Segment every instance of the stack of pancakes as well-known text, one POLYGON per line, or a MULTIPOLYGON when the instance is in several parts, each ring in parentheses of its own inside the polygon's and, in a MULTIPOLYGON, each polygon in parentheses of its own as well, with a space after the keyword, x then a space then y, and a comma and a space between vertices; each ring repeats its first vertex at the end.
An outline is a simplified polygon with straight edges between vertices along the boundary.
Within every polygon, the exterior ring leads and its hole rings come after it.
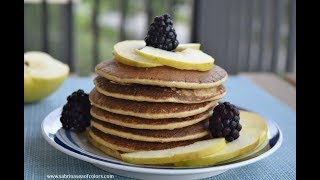
POLYGON ((165 66, 149 68, 142 68, 134 67, 122 64, 114 60, 109 61, 105 61, 97 65, 95 70, 98 75, 94 80, 95 87, 91 92, 89 98, 92 104, 91 113, 92 117, 91 126, 89 133, 89 139, 91 143, 109 155, 119 158, 121 153, 128 152, 155 150, 167 149, 191 144, 200 140, 208 139, 208 118, 212 115, 212 110, 226 93, 223 83, 227 78, 227 74, 225 70, 216 65, 209 71, 204 72, 187 70, 181 70, 165 66))

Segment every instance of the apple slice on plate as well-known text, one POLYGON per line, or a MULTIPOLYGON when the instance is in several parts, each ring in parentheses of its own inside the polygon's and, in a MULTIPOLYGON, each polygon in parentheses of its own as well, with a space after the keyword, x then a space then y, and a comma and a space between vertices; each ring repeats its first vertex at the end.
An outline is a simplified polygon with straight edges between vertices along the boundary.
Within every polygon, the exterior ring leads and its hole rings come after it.
POLYGON ((259 145, 263 143, 265 140, 266 139, 268 130, 266 122, 264 121, 262 117, 254 113, 246 111, 240 111, 240 124, 241 124, 243 128, 256 128, 261 129, 261 134, 259 142, 259 145))
POLYGON ((246 153, 250 151, 255 148, 258 144, 261 131, 260 129, 254 128, 249 128, 247 129, 242 129, 242 131, 240 131, 240 137, 237 139, 233 141, 226 144, 225 148, 211 155, 195 159, 190 159, 192 160, 178 162, 173 165, 178 166, 204 166, 213 165, 218 163, 235 157, 246 153))
POLYGON ((201 44, 197 43, 187 43, 185 44, 179 44, 177 48, 176 47, 175 51, 182 51, 188 48, 195 49, 196 50, 200 50, 200 48, 201 44))
POLYGON ((114 45, 113 54, 116 60, 121 63, 132 66, 137 67, 151 67, 162 66, 161 64, 153 62, 146 58, 135 53, 135 50, 138 49, 145 47, 145 42, 141 40, 129 40, 125 41, 119 42, 118 43, 114 45))
POLYGON ((179 161, 193 159, 203 157, 220 151, 225 147, 226 143, 224 138, 217 138, 215 139, 199 141, 190 145, 163 150, 143 151, 128 153, 121 154, 122 160, 130 163, 137 164, 165 164, 179 162, 179 161))
POLYGON ((56 90, 63 82, 69 74, 69 66, 55 59, 46 53, 35 51, 31 51, 33 52, 28 52, 24 54, 24 102, 29 103, 37 101, 43 98, 48 96, 56 90))
POLYGON ((209 55, 199 50, 188 48, 183 50, 179 52, 168 51, 148 46, 145 47, 141 49, 136 49, 136 53, 146 58, 155 63, 157 63, 172 67, 179 69, 190 70, 207 71, 211 69, 212 68, 214 63, 214 59, 209 55))
POLYGON ((232 162, 236 162, 236 161, 249 159, 253 157, 257 156, 262 153, 263 153, 269 149, 270 148, 269 145, 269 141, 266 139, 264 142, 259 145, 254 149, 251 151, 247 153, 230 159, 225 161, 223 161, 217 164, 223 164, 232 162))

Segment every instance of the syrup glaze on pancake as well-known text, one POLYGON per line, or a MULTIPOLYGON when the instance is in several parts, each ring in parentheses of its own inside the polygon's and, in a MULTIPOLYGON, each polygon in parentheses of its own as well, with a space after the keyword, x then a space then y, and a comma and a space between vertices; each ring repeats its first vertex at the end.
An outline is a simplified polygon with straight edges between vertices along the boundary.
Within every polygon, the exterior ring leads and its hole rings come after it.
POLYGON ((96 73, 101 76, 110 80, 121 83, 132 83, 150 85, 154 85, 166 87, 172 87, 190 89, 195 89, 210 88, 221 85, 227 78, 227 72, 219 66, 214 65, 212 69, 208 71, 184 70, 173 68, 166 66, 162 66, 149 68, 145 68, 135 67, 123 64, 118 62, 114 60, 104 61, 98 64, 95 68, 96 73))
POLYGON ((90 129, 89 133, 93 140, 102 145, 112 149, 124 152, 146 151, 168 149, 181 146, 184 146, 195 143, 195 142, 203 140, 208 139, 208 137, 206 137, 198 139, 189 140, 185 141, 171 142, 162 143, 158 142, 148 142, 133 140, 123 138, 104 133, 101 131, 91 126, 91 131, 90 129))
POLYGON ((144 118, 154 119, 173 118, 182 118, 199 114, 208 110, 216 105, 218 101, 213 101, 194 104, 169 103, 145 102, 134 101, 114 98, 112 97, 106 96, 100 93, 94 88, 90 93, 89 98, 92 104, 97 107, 114 113, 133 116, 144 118))
POLYGON ((134 129, 120 126, 111 124, 103 121, 98 120, 93 118, 91 121, 91 126, 105 133, 124 138, 142 141, 155 142, 167 142, 182 141, 201 138, 208 135, 208 124, 209 126, 208 120, 202 121, 193 125, 182 128, 171 130, 156 130, 138 129, 134 129))
POLYGON ((94 79, 94 83, 97 90, 101 93, 105 95, 117 98, 137 101, 160 102, 188 103, 198 103, 220 99, 225 95, 226 91, 223 85, 211 88, 201 89, 185 89, 165 87, 153 86, 149 85, 133 84, 123 84, 111 81, 105 78, 99 76, 94 79))
POLYGON ((112 113, 101 109, 94 106, 92 106, 90 112, 92 116, 93 117, 102 121, 103 121, 117 125, 131 128, 140 129, 173 129, 180 128, 192 125, 201 121, 208 118, 208 117, 212 115, 212 108, 207 111, 204 112, 196 115, 183 118, 176 118, 156 119, 158 120, 152 119, 148 119, 131 116, 124 115, 112 113))

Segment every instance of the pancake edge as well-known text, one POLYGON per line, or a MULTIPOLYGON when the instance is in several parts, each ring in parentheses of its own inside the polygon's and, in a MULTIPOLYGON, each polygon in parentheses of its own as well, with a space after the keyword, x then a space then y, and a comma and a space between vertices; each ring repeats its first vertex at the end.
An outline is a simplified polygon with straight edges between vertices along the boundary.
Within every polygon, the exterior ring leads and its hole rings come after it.
POLYGON ((168 81, 155 80, 141 79, 132 79, 120 78, 103 72, 103 71, 96 69, 95 68, 95 72, 99 75, 109 80, 121 83, 131 83, 147 85, 155 85, 163 87, 172 87, 188 89, 197 89, 212 88, 216 86, 218 86, 222 84, 227 80, 228 76, 228 74, 220 80, 212 83, 188 83, 184 82, 168 81))
POLYGON ((173 118, 183 118, 199 114, 206 111, 211 108, 216 106, 218 104, 218 100, 213 101, 209 103, 205 106, 197 109, 195 110, 180 112, 176 113, 156 114, 149 114, 137 113, 130 111, 125 111, 117 109, 112 109, 105 107, 99 105, 94 102, 89 98, 92 104, 97 107, 104 110, 114 113, 118 114, 127 115, 144 118, 149 119, 154 119, 173 118))
MULTIPOLYGON (((217 100, 222 98, 226 95, 226 91, 218 95, 213 96, 204 100, 198 101, 186 101, 180 100, 176 98, 157 99, 155 99, 143 96, 126 95, 118 93, 111 93, 107 91, 106 91, 97 85, 95 79, 94 81, 95 87, 99 93, 100 93, 104 95, 120 99, 130 100, 134 101, 138 101, 155 102, 169 102, 176 103, 191 104, 200 103, 217 100)), ((217 87, 212 87, 215 88, 217 87)))
POLYGON ((162 142, 160 143, 168 142, 172 142, 190 140, 196 139, 207 136, 209 134, 208 131, 205 131, 194 134, 181 137, 167 138, 163 138, 149 137, 135 134, 121 131, 119 131, 109 128, 107 128, 93 121, 91 121, 91 126, 103 132, 104 133, 106 133, 123 138, 128 139, 140 141, 153 142, 162 142))
MULTIPOLYGON (((132 124, 120 122, 116 120, 112 120, 111 118, 107 119, 94 113, 90 110, 91 116, 99 120, 113 124, 125 127, 137 129, 142 129, 161 130, 165 130, 165 129, 169 130, 181 128, 195 124, 201 121, 206 119, 212 115, 212 113, 211 111, 209 112, 205 115, 199 118, 191 120, 183 121, 185 122, 172 123, 164 125, 157 125, 139 124, 132 124)), ((152 118, 151 121, 153 120, 152 118)))

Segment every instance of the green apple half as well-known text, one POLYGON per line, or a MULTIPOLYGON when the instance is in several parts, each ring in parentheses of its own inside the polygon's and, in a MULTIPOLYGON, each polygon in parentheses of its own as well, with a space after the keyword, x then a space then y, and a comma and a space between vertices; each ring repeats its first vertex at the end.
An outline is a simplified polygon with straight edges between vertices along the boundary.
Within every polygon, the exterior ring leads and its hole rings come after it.
POLYGON ((226 143, 224 138, 217 138, 215 139, 199 141, 190 145, 163 150, 143 151, 128 153, 121 154, 122 160, 130 163, 137 164, 165 164, 178 162, 184 160, 194 159, 210 155, 219 151, 225 147, 226 143))
POLYGON ((136 53, 146 58, 155 63, 161 64, 179 69, 190 70, 206 71, 210 70, 213 66, 214 62, 214 59, 209 55, 199 50, 188 48, 181 51, 177 52, 168 51, 152 47, 147 46, 139 50, 137 48, 136 53))
POLYGON ((48 96, 52 93, 57 90, 69 74, 69 67, 61 62, 55 59, 49 55, 43 52, 33 51, 32 52, 28 52, 24 54, 24 102, 27 103, 38 101, 48 96))

